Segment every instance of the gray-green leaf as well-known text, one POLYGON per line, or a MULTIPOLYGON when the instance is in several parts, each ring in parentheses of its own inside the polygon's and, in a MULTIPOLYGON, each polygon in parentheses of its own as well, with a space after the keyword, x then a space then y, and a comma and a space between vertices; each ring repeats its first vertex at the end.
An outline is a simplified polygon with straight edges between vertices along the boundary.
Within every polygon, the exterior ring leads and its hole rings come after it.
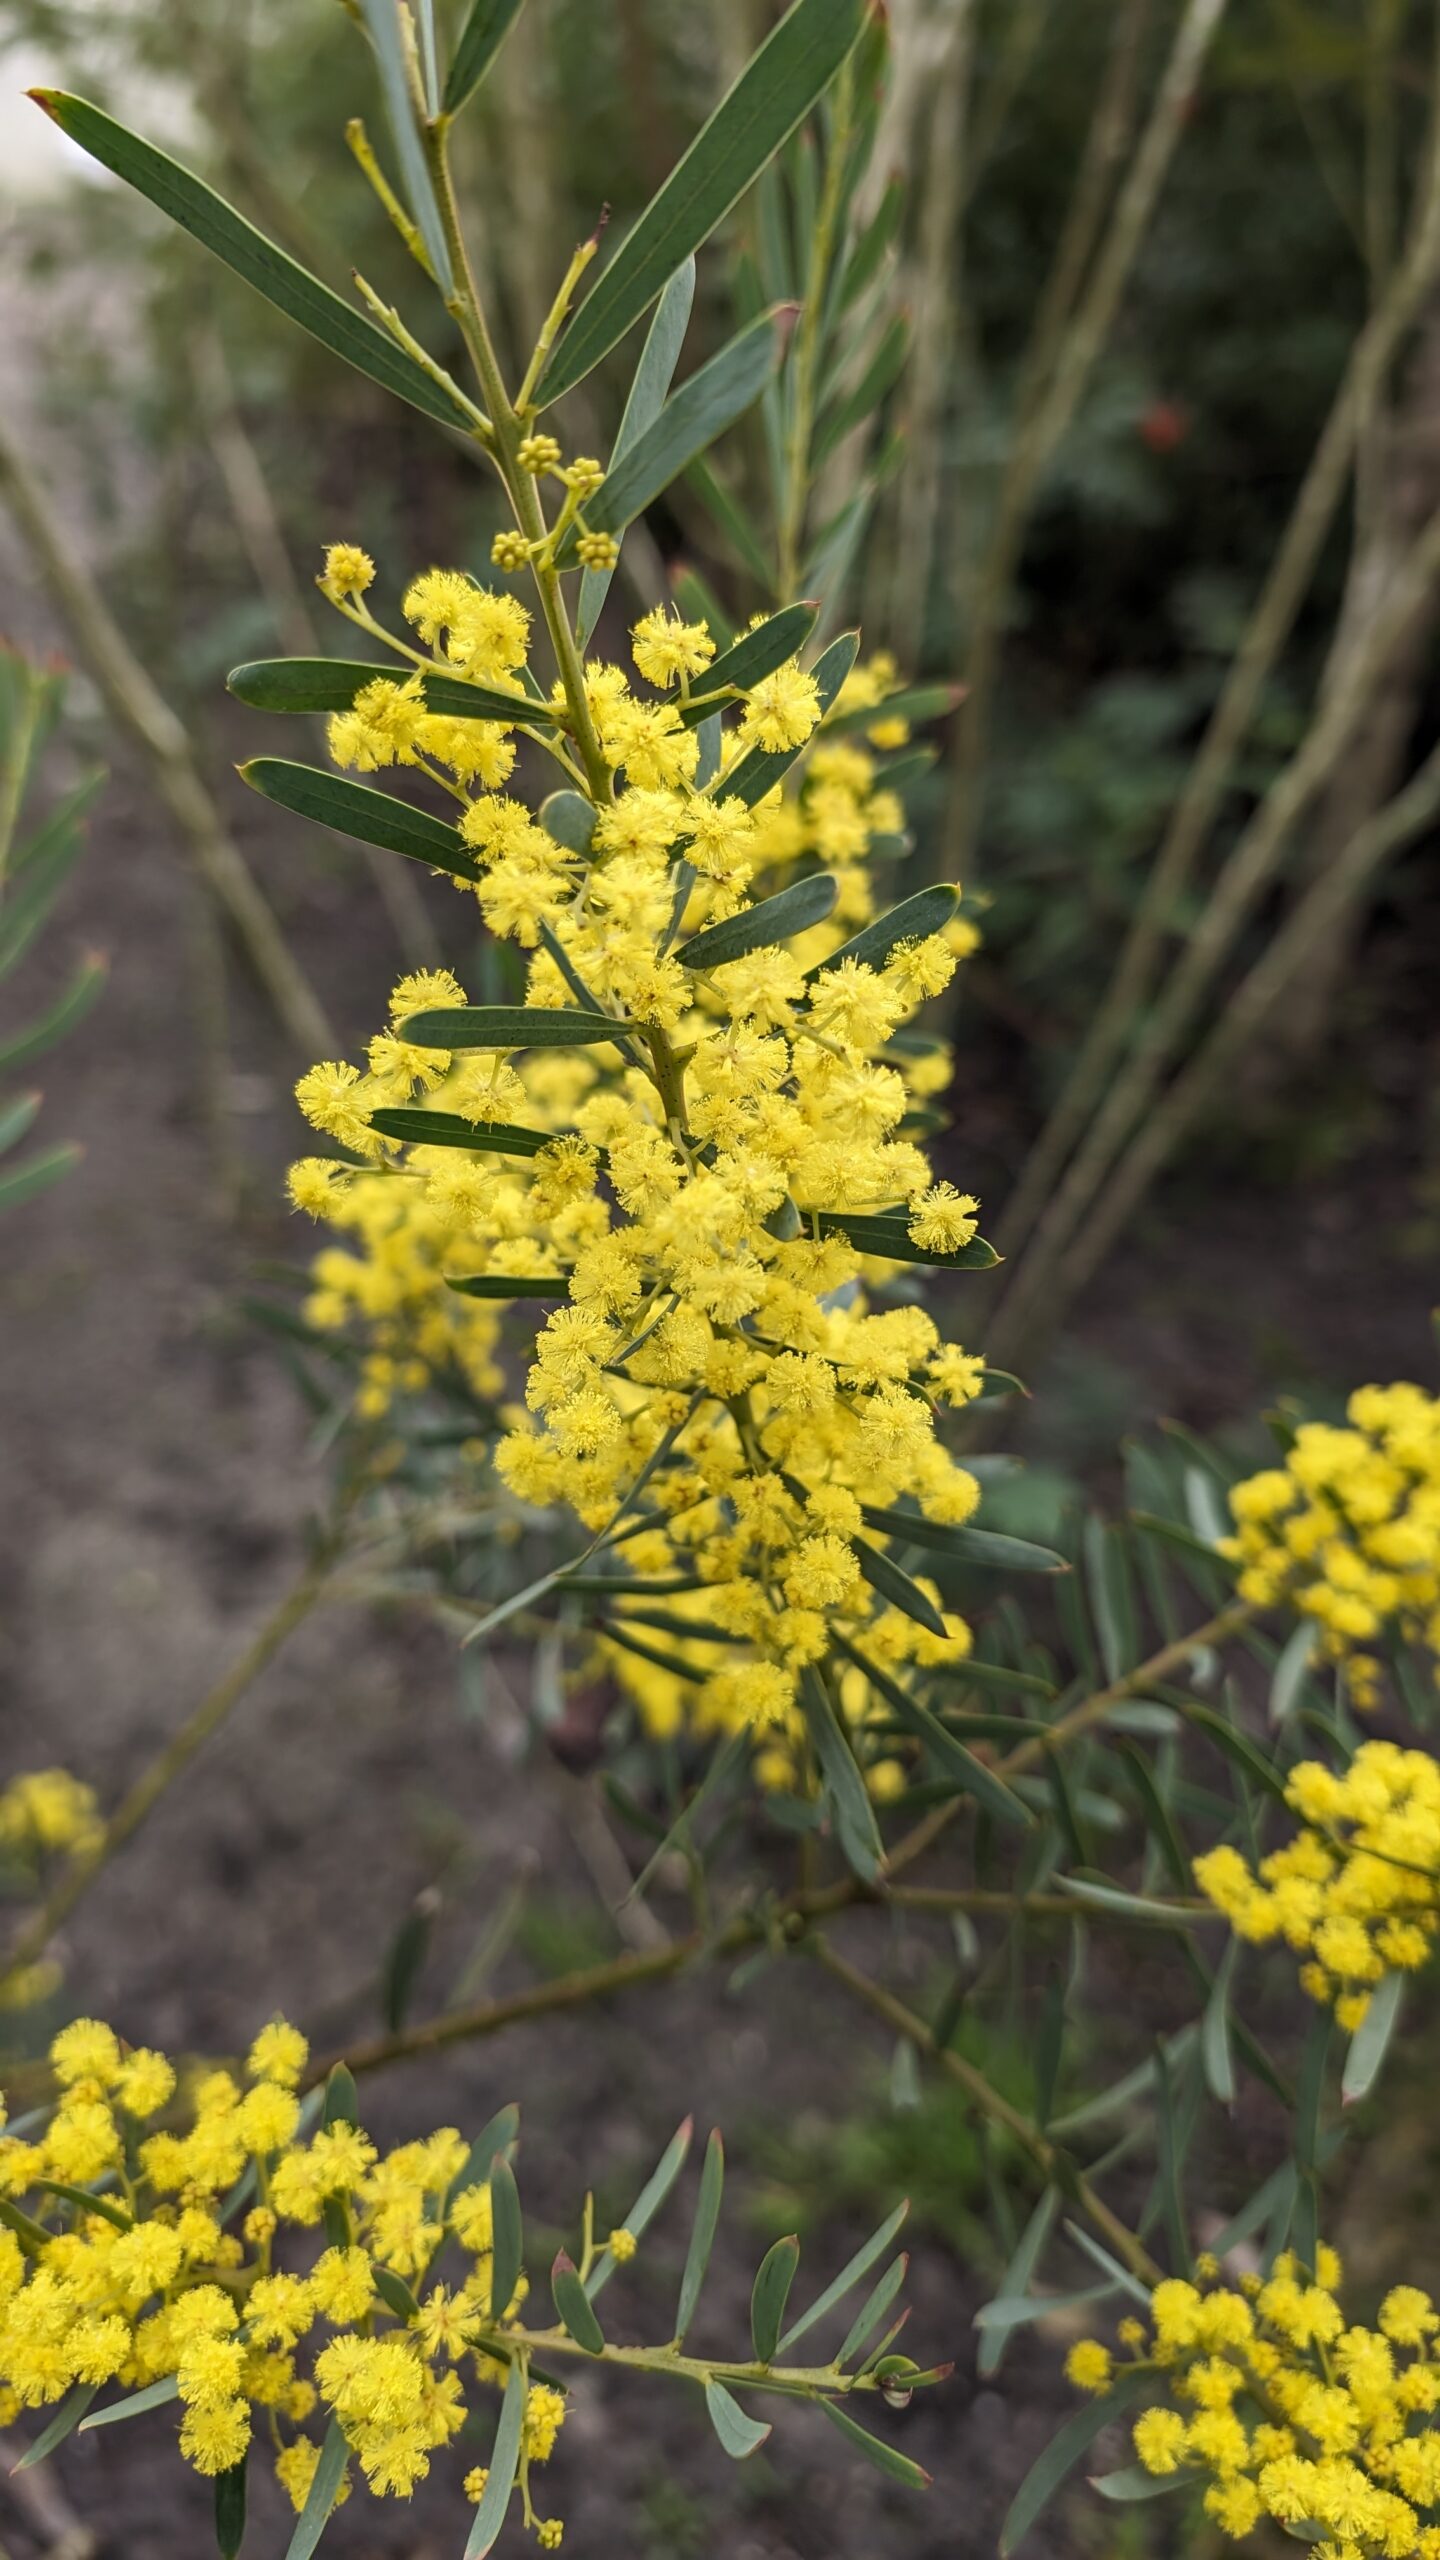
POLYGON ((687 258, 701 245, 823 93, 853 45, 868 14, 867 0, 798 0, 752 60, 625 239, 562 339, 541 383, 541 399, 549 404, 574 387, 617 344, 687 258))

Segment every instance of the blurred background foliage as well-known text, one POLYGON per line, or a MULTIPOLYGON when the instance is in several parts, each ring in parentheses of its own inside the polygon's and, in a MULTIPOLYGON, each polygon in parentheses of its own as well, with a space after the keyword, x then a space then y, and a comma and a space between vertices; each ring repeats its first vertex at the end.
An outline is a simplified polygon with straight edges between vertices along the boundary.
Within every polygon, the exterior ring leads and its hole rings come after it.
MULTIPOLYGON (((1038 1115, 1061 1093, 1355 338, 1399 256, 1430 108, 1431 11, 1404 0, 1231 0, 1183 113, 1174 151, 1074 415, 1028 505, 1014 575, 986 597, 986 554, 1087 157, 1108 134, 1107 206, 1133 155, 1184 12, 1171 0, 1074 7, 1036 0, 899 0, 871 196, 896 169, 907 181, 885 294, 883 429, 904 437, 905 471, 886 476, 847 583, 870 643, 893 644, 917 675, 963 669, 987 616, 1001 637, 994 699, 957 718, 955 755, 914 786, 921 874, 963 860, 988 897, 987 948, 957 1027, 962 1079, 982 1103, 965 1133, 966 1174, 997 1198, 1038 1115)), ((5 207, 9 244, 41 294, 82 273, 106 353, 98 374, 93 329, 46 332, 33 421, 81 475, 105 542, 107 583, 141 658, 192 723, 215 722, 225 666, 275 647, 305 647, 316 533, 352 533, 383 558, 484 557, 494 501, 466 455, 416 446, 403 417, 293 334, 122 191, 80 183, 46 204, 5 207)), ((344 10, 198 0, 168 12, 2 0, 0 31, 67 80, 130 113, 159 101, 166 133, 256 219, 341 285, 351 262, 404 308, 412 290, 404 253, 336 133, 350 114, 382 123, 344 10)), ((772 15, 761 0, 700 12, 671 0, 533 0, 461 140, 509 208, 480 246, 503 337, 527 344, 570 247, 609 207, 617 224, 644 200, 772 15)), ((1432 994, 1440 896, 1423 837, 1341 925, 1199 1133, 1207 1155, 1289 1174, 1343 1161, 1402 1128, 1428 1235, 1440 1181, 1432 994)), ((1440 497, 1440 304, 1430 295, 1367 425, 1356 499, 1338 510, 1292 632, 1267 679, 1202 862, 1174 921, 1183 934, 1239 827, 1301 738, 1356 580, 1371 575, 1388 494, 1412 523, 1440 497)), ((1360 804, 1383 805, 1434 735, 1436 696, 1428 605, 1348 769, 1328 789, 1238 948, 1247 960, 1360 804)), ((753 606, 754 586, 693 493, 672 493, 626 552, 633 595, 649 602, 679 562, 695 563, 733 609, 753 606)), ((731 268, 765 267, 775 224, 804 218, 804 184, 792 152, 780 209, 759 189, 732 230, 731 268)), ((708 261, 695 353, 725 328, 723 261, 708 261)))
MULTIPOLYGON (((959 871, 985 903, 985 943, 952 1023, 965 1110, 954 1164, 993 1209, 1013 1187, 1029 1141, 1069 1088, 1115 954, 1135 917, 1353 346, 1393 279, 1423 186, 1434 31, 1425 0, 1228 0, 1181 105, 1170 150, 1067 421, 1023 505, 1010 561, 996 532, 1046 369, 1075 330, 1189 15, 1181 0, 895 0, 891 66, 866 204, 903 177, 870 347, 838 394, 881 390, 869 444, 880 484, 847 571, 845 606, 918 677, 982 671, 935 767, 910 785, 915 878, 959 871)), ((37 333, 25 433, 84 503, 111 601, 141 661, 211 755, 235 733, 221 679, 237 658, 326 645, 308 584, 318 536, 355 535, 381 559, 484 558, 496 519, 483 476, 294 333, 123 190, 87 181, 0 207, 18 292, 62 321, 37 333), (82 277, 87 326, 63 325, 82 277)), ((161 134, 272 233, 342 288, 351 264, 406 309, 419 281, 338 132, 355 115, 386 145, 366 51, 341 7, 193 0, 177 11, 0 0, 0 41, 161 134)), ((1167 1145, 1191 1182, 1294 1183, 1386 1160, 1402 1180, 1407 1247, 1424 1257, 1440 1233, 1440 1136, 1432 991, 1440 928, 1433 834, 1423 827, 1313 944, 1220 1086, 1167 1145)), ((767 0, 698 11, 672 0, 533 0, 459 137, 460 158, 507 207, 477 243, 507 356, 529 340, 574 240, 640 206, 776 12, 767 0)), ((1361 424, 1359 457, 1168 923, 1182 949, 1243 829, 1303 742, 1341 657, 1440 500, 1440 290, 1431 283, 1361 424)), ((1433 581, 1346 756, 1313 800, 1214 977, 1204 1029, 1331 858, 1418 768, 1437 731, 1433 581)), ((776 184, 755 190, 705 269, 690 347, 697 358, 732 326, 731 299, 784 290, 803 253, 807 178, 793 149, 776 184)), ((756 580, 692 487, 673 490, 628 541, 612 613, 649 602, 688 564, 738 613, 762 600, 756 580)), ((423 939, 414 889, 385 887, 391 926, 414 960, 423 939)), ((576 441, 592 402, 598 444, 620 383, 616 360, 577 400, 576 441)), ((1045 1158, 1006 1242, 1013 1256, 1047 1196, 1045 1158)), ((765 522, 759 425, 738 495, 765 522)), ((1123 1046, 1144 1037, 1154 985, 1124 1007, 1123 1046)), ((854 438, 828 466, 840 497, 858 485, 854 438)))

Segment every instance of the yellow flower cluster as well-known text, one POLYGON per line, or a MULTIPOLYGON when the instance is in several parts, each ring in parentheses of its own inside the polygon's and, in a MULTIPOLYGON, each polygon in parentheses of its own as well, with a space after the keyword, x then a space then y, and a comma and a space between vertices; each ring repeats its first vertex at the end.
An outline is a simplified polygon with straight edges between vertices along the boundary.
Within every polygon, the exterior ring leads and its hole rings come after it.
POLYGON ((1440 1765, 1427 1753, 1373 1740, 1360 1746, 1348 1768, 1338 1773, 1315 1761, 1298 1764, 1287 1779, 1286 1799, 1307 1825, 1294 1840, 1262 1860, 1257 1875, 1235 1847, 1221 1846, 1195 1859, 1196 1880, 1242 1938, 1261 1944, 1280 1938, 1307 1957, 1300 1980, 1315 1999, 1334 2003, 1339 2024, 1353 2030, 1365 2016, 1371 1990, 1387 1971, 1416 1969, 1426 1961, 1440 1926, 1440 1765))
POLYGON ((1183 2475, 1206 2481, 1204 2508, 1226 2535, 1243 2540, 1267 2517, 1318 2548, 1319 2560, 1440 2560, 1440 2528, 1422 2520, 1440 2501, 1440 2354, 1440 2318, 1429 2296, 1411 2285, 1396 2287, 1381 2303, 1376 2327, 1348 2325, 1338 2294, 1342 2270, 1334 2252, 1322 2246, 1315 2280, 1292 2255, 1281 2256, 1268 2279, 1244 2277, 1237 2288, 1216 2283, 1214 2261, 1201 2261, 1199 2284, 1166 2279, 1152 2291, 1150 2336, 1138 2319, 1121 2323, 1122 2361, 1094 2340, 1072 2349, 1067 2370, 1078 2387, 1098 2392, 1125 2374, 1150 2370, 1169 2399, 1145 2410, 1134 2425, 1134 2448, 1142 2468, 1157 2479, 1183 2475))
POLYGON ((0 1793, 0 1855, 32 1870, 48 1857, 81 1855, 96 1848, 104 1831, 94 1790, 60 1767, 19 1774, 0 1793))
MULTIPOLYGON (((335 2119, 307 2136, 297 2087, 308 2059, 304 2037, 277 2019, 254 2040, 243 2082, 224 2069, 199 2078, 188 2131, 171 2130, 176 2073, 161 2053, 126 2048, 107 2024, 83 2019, 63 2029, 50 2048, 60 2098, 43 2131, 0 2140, 0 2422, 58 2401, 78 2385, 136 2391, 173 2379, 180 2410, 179 2449, 200 2473, 219 2474, 246 2454, 257 2412, 276 2451, 276 2473, 298 2510, 306 2500, 327 2419, 337 2419, 364 2481, 375 2494, 408 2495, 467 2418, 467 2380, 494 2386, 506 2368, 480 2344, 519 2309, 524 2279, 510 2304, 491 2304, 492 2217, 488 2170, 468 2176, 469 2146, 450 2128, 381 2154, 356 2123, 335 2119), (453 2286, 432 2279, 445 2248, 458 2251, 462 2268, 453 2286)), ((525 2403, 525 2463, 547 2460, 566 2410, 561 2392, 535 2384, 525 2403)))
MULTIPOLYGON (((494 1300, 458 1297, 448 1284, 474 1278, 564 1300, 537 1337, 524 1404, 496 1451, 500 1478, 524 1504, 564 1504, 635 1573, 697 1603, 705 1631, 680 1659, 702 1725, 800 1730, 799 1678, 825 1655, 834 1623, 895 1660, 953 1658, 970 1640, 959 1620, 938 1635, 877 1598, 856 1554, 863 1506, 914 1502, 937 1524, 963 1523, 979 1489, 941 1446, 936 1417, 977 1394, 983 1371, 911 1303, 874 1312, 861 1290, 868 1257, 844 1221, 878 1216, 923 1256, 960 1255, 976 1236, 976 1201, 934 1178, 916 1135, 917 1105, 949 1072, 943 1053, 901 1026, 947 983, 974 934, 964 923, 848 957, 839 945, 874 904, 864 855, 901 817, 851 730, 825 740, 815 679, 791 661, 722 705, 732 716, 706 778, 691 692, 715 659, 711 633, 658 610, 635 626, 634 667, 655 694, 642 699, 616 666, 586 669, 588 707, 614 788, 554 835, 502 789, 512 746, 485 722, 440 724, 477 733, 469 749, 440 732, 409 685, 374 687, 331 723, 332 750, 349 762, 419 764, 464 800, 458 832, 478 861, 477 897, 490 929, 529 950, 528 1007, 608 1012, 618 1023, 614 1043, 450 1051, 407 1032, 416 1013, 465 1004, 460 982, 440 970, 403 980, 363 1071, 342 1061, 314 1067, 296 1088, 307 1118, 368 1168, 310 1157, 292 1170, 291 1198, 360 1242, 319 1257, 311 1318, 331 1326, 357 1311, 375 1328, 370 1406, 451 1360, 481 1392, 496 1392, 494 1300), (817 862, 837 876, 838 904, 809 930, 706 965, 676 947, 817 862), (813 742, 799 795, 748 801, 726 786, 752 751, 793 753, 813 742), (474 1144, 406 1143, 375 1131, 373 1112, 421 1105, 474 1144)), ((518 691, 528 626, 517 602, 435 570, 410 587, 404 611, 443 662, 518 691)), ((872 664, 837 699, 882 746, 904 731, 883 712, 894 669, 872 664)), ((674 1676, 628 1650, 622 1670, 654 1724, 680 1713, 674 1676)), ((867 1237, 871 1270, 893 1267, 867 1237)))
POLYGON ((1261 1608, 1287 1602, 1316 1624, 1325 1653, 1344 1664, 1348 1683, 1359 1705, 1373 1705, 1379 1681, 1379 1662, 1361 1649, 1377 1640, 1387 1626, 1440 1656, 1440 1399, 1411 1384, 1361 1387, 1348 1401, 1348 1429, 1312 1422, 1301 1427, 1282 1467, 1267 1470, 1233 1487, 1230 1498, 1237 1531, 1224 1550, 1242 1566, 1237 1583, 1241 1596, 1261 1608))

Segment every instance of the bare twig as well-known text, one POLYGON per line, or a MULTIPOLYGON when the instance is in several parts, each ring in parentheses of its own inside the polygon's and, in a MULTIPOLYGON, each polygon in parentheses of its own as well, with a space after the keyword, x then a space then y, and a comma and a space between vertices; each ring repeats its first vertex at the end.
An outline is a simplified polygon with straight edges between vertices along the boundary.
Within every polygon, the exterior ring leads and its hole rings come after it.
POLYGON ((1077 1060, 1006 1208, 998 1234, 1004 1250, 1017 1252, 1045 1205, 1153 983, 1164 940, 1216 815, 1262 693, 1299 610, 1349 477, 1360 432, 1401 342, 1440 271, 1440 113, 1436 109, 1409 249, 1354 345, 1286 527, 1162 841, 1132 926, 1077 1060))
POLYGON ((1111 2210, 1088 2179, 969 2061, 951 2046, 939 2044, 928 2025, 885 1988, 853 1967, 826 1938, 815 1939, 815 1951, 825 1970, 962 2088, 980 2114, 1004 2131, 1027 2153, 1045 2178, 1059 2182, 1119 2259, 1148 2287, 1160 2281, 1163 2273, 1134 2232, 1111 2210))
POLYGON ((986 1346, 998 1362, 1035 1334, 1041 1317, 1052 1325, 1079 1284, 1080 1255, 1067 1260, 1067 1250, 1079 1237, 1102 1186, 1145 1115, 1237 938, 1282 862, 1293 825, 1336 769, 1418 609, 1440 576, 1440 515, 1437 509, 1400 570, 1360 649, 1351 653, 1296 753, 1274 781, 1229 856, 1181 957, 1018 1264, 986 1346))
POLYGON ((1066 1278, 1079 1288, 1092 1276, 1147 1190, 1222 1087, 1242 1053, 1273 1020, 1282 999, 1299 984, 1336 927, 1389 859, 1440 819, 1440 750, 1438 746, 1401 793, 1355 832, 1345 850, 1320 874, 1233 995, 1212 1033, 1143 1124, 1073 1245, 1066 1278))
POLYGON ((961 876, 972 857, 979 821, 979 801, 1007 602, 1035 495, 1062 437, 1067 432, 1106 343, 1184 124, 1205 57, 1228 0, 1187 0, 1175 41, 1087 285, 1057 350, 1046 391, 1019 426, 999 496, 992 535, 980 570, 965 676, 969 698, 957 728, 956 759, 946 847, 948 876, 961 876))

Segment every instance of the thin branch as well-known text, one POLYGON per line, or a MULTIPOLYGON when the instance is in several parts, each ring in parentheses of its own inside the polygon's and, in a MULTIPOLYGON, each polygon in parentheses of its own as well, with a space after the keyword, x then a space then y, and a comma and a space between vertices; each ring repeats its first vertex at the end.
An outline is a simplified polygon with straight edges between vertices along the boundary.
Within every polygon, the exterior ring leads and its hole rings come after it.
POLYGON ((1440 271, 1440 109, 1436 103, 1409 249, 1354 345, 1282 537, 1167 828, 1116 966, 1071 1072, 1005 1209, 999 1232, 1002 1250, 1017 1252, 1053 1191, 1056 1179, 1100 1094, 1153 982, 1166 935, 1215 819, 1265 686, 1291 631, 1347 484, 1359 436, 1400 344, 1440 271))
POLYGON ((1041 1319, 1051 1326, 1072 1296, 1081 1257, 1071 1255, 1106 1179, 1155 1101, 1165 1071, 1177 1055, 1235 941, 1282 864, 1292 828, 1337 768, 1408 630, 1412 618, 1440 578, 1440 515, 1438 508, 1415 543, 1363 638, 1338 671, 1334 690, 1319 708, 1301 745, 1273 783, 1225 862, 1205 910, 1191 931, 1175 968, 1017 1266, 985 1347, 996 1362, 1033 1337, 1041 1319))
POLYGON ((1160 2282, 1163 2273, 1134 2232, 1107 2205, 1084 2174, 998 2091, 976 2066, 948 2045, 940 2045, 928 2025, 885 1989, 848 1963, 826 1939, 816 1938, 814 1951, 825 1970, 962 2088, 981 2115, 1007 2133, 1027 2153, 1048 2183, 1055 2183, 1083 2211, 1117 2257, 1148 2287, 1160 2282))
POLYGON ((1072 1246, 1066 1280, 1078 1290, 1093 1275, 1144 1195, 1225 1083, 1245 1049, 1263 1031, 1290 990, 1303 982, 1308 966, 1386 862, 1440 819, 1440 749, 1438 745, 1404 790, 1353 834, 1343 852, 1315 881, 1234 994, 1211 1035, 1144 1122, 1072 1246))
POLYGON ((1019 426, 997 505, 994 527, 979 576, 974 624, 964 674, 970 694, 957 730, 956 762, 948 825, 946 875, 961 876, 972 858, 979 821, 979 802, 1007 603, 1037 489, 1078 408, 1109 335, 1190 107, 1203 62, 1228 0, 1187 0, 1172 50, 1092 273, 1059 349, 1045 394, 1019 426))

